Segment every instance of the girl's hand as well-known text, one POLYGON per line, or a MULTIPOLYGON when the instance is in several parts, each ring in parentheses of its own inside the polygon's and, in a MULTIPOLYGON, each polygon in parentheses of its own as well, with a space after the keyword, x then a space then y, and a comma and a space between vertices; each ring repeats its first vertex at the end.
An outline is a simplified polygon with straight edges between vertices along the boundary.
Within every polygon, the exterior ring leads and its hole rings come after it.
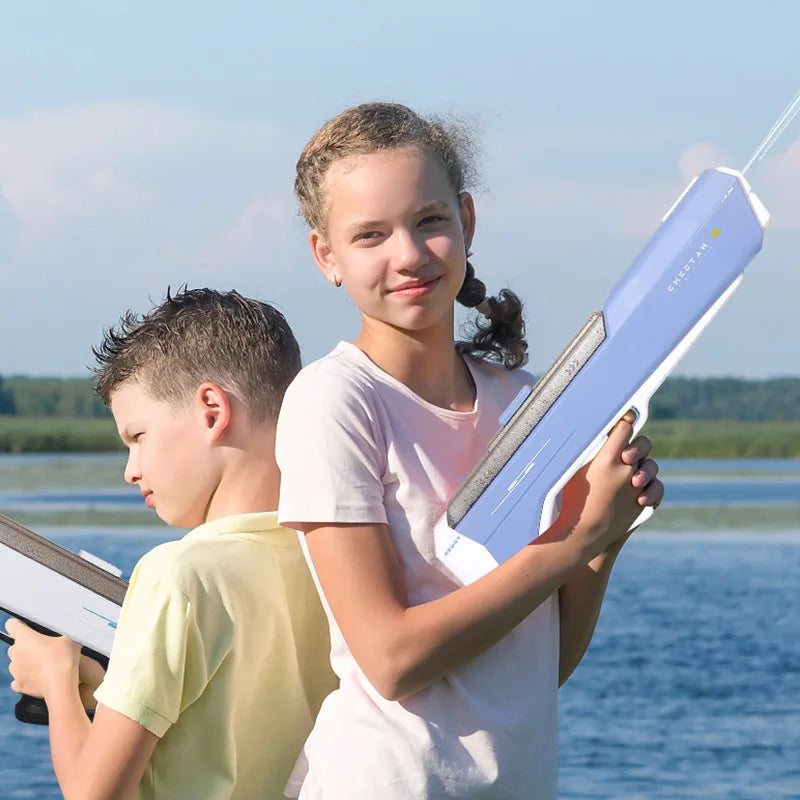
POLYGON ((632 486, 641 489, 637 501, 640 507, 652 506, 655 510, 660 504, 664 495, 664 485, 657 477, 659 467, 656 461, 648 457, 652 449, 652 443, 647 437, 639 436, 622 452, 621 457, 624 463, 637 469, 631 479, 632 486))
POLYGON ((74 682, 77 690, 79 674, 80 645, 62 636, 53 637, 38 633, 17 619, 9 619, 5 626, 7 632, 16 641, 7 649, 10 660, 9 671, 13 678, 11 685, 12 691, 45 699, 55 681, 74 682))
POLYGON ((568 529, 581 551, 581 560, 588 561, 604 551, 613 542, 627 533, 644 506, 657 506, 663 496, 663 484, 656 477, 658 470, 658 464, 648 457, 652 443, 645 437, 639 437, 631 443, 633 416, 627 413, 611 431, 606 442, 593 460, 575 474, 564 487, 560 520, 568 529))

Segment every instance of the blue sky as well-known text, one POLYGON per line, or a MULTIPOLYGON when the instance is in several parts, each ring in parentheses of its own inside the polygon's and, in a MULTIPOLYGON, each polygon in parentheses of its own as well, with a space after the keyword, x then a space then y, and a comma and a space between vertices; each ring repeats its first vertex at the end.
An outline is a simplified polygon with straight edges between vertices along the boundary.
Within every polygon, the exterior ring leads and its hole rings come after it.
MULTIPOLYGON (((144 311, 170 284, 211 285, 255 294, 282 307, 296 331, 307 362, 357 331, 358 315, 343 293, 330 288, 313 265, 291 191, 294 161, 307 138, 325 119, 348 105, 377 98, 404 102, 423 112, 454 114, 474 123, 481 147, 474 265, 491 292, 509 284, 526 299, 532 370, 544 370, 642 247, 688 179, 705 166, 742 166, 800 85, 800 61, 796 43, 800 6, 788 0, 755 6, 741 0, 722 2, 524 4, 461 2, 382 4, 362 2, 333 3, 29 2, 3 10, 0 47, 0 374, 84 375, 91 343, 128 308, 144 311)), ((680 366, 679 374, 760 377, 800 373, 800 336, 797 326, 800 274, 800 119, 749 177, 775 222, 738 292, 680 366)))

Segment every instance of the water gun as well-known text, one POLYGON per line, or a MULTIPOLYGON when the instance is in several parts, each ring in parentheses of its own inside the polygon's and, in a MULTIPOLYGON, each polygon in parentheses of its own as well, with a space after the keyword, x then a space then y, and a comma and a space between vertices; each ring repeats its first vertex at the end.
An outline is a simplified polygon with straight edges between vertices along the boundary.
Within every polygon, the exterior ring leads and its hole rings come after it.
MULTIPOLYGON (((557 497, 570 477, 597 454, 613 424, 630 408, 635 412, 634 434, 646 423, 650 398, 740 284, 746 266, 760 250, 770 216, 740 171, 719 167, 696 176, 665 215, 659 228, 610 292, 602 311, 593 313, 534 386, 524 388, 500 417, 500 429, 490 442, 486 454, 455 493, 434 530, 435 552, 440 562, 464 584, 470 583, 513 555, 551 526, 558 514, 557 497)), ((641 524, 653 511, 647 507, 634 524, 641 524)))
MULTIPOLYGON (((33 532, 11 519, 0 514, 0 610, 22 620, 40 632, 51 635, 64 635, 82 645, 82 652, 107 667, 122 604, 128 585, 115 567, 84 551, 76 554, 33 532)), ((48 724, 46 704, 42 700, 23 695, 15 707, 15 716, 22 721, 40 724, 48 724)), ((14 641, 5 634, 0 634, 3 641, 11 645, 14 641)))

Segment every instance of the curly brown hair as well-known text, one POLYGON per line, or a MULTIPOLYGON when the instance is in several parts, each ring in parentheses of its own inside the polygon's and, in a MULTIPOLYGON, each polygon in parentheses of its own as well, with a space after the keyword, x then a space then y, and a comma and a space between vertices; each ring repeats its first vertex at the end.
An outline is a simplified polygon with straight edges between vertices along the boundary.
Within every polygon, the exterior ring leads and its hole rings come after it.
MULTIPOLYGON (((430 155, 441 163, 455 194, 460 197, 474 179, 473 163, 475 150, 472 139, 464 126, 422 117, 406 106, 394 103, 374 102, 359 105, 345 110, 327 122, 312 136, 299 157, 296 168, 295 190, 302 214, 311 228, 325 235, 327 214, 326 177, 331 166, 339 160, 390 149, 411 148, 430 155)), ((477 278, 468 258, 464 281, 456 300, 467 308, 481 307, 483 318, 474 320, 475 330, 470 340, 455 343, 459 351, 502 363, 508 370, 520 367, 527 362, 527 346, 521 300, 513 291, 504 288, 495 296, 487 297, 485 284, 477 278)))

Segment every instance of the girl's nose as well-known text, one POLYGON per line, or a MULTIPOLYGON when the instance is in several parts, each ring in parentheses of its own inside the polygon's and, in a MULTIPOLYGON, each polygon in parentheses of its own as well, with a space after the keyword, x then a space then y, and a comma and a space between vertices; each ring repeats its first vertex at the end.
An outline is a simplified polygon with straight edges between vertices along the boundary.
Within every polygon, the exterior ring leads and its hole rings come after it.
POLYGON ((396 245, 395 258, 398 268, 408 270, 414 270, 426 264, 429 259, 427 248, 423 240, 413 232, 400 232, 397 234, 396 245))

